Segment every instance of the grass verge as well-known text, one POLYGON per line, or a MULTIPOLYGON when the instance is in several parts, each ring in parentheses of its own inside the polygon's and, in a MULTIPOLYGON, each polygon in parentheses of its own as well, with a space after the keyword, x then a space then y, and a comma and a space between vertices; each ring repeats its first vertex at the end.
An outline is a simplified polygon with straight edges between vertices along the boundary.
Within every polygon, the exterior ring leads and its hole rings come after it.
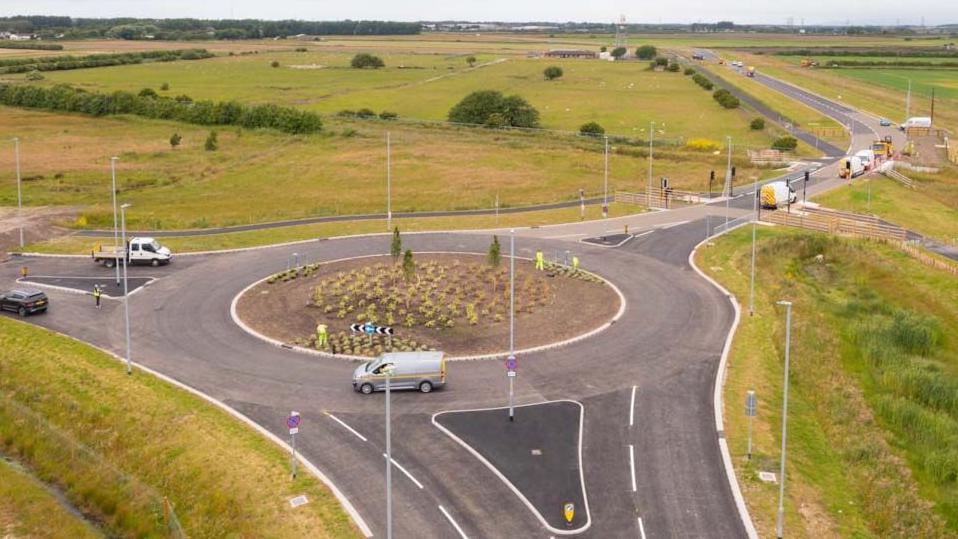
POLYGON ((918 182, 919 188, 915 190, 909 189, 890 179, 880 176, 872 176, 858 179, 843 187, 818 196, 813 199, 826 207, 859 213, 873 214, 908 229, 950 244, 958 244, 958 182, 945 180, 929 175, 920 176, 910 173, 918 182))
POLYGON ((4 537, 18 537, 45 538, 66 537, 81 539, 101 537, 99 533, 80 518, 70 513, 42 484, 14 465, 0 458, 0 533, 4 537))
POLYGON ((747 227, 717 240, 697 253, 697 264, 732 291, 746 308, 733 345, 725 393, 726 429, 733 460, 752 516, 762 536, 773 536, 779 485, 758 481, 758 471, 779 472, 785 313, 774 302, 784 299, 794 302, 790 377, 785 528, 792 537, 949 537, 958 530, 958 466, 954 447, 958 429, 958 345, 948 337, 958 331, 958 284, 950 274, 931 269, 887 246, 759 226, 754 316, 748 316, 751 233, 747 227), (753 420, 753 459, 746 460, 747 424, 743 407, 747 389, 757 391, 759 415, 753 420))
MULTIPOLYGON (((160 241, 176 253, 231 249, 261 246, 295 241, 361 234, 387 233, 386 220, 368 220, 302 225, 254 231, 176 238, 164 238, 160 241)), ((540 226, 579 221, 580 208, 564 208, 529 213, 482 216, 394 219, 392 224, 404 232, 483 229, 503 227, 519 227, 540 226)), ((113 240, 74 236, 66 236, 57 239, 26 246, 24 251, 57 254, 87 254, 99 244, 106 244, 113 240)), ((641 207, 614 203, 609 205, 609 217, 618 217, 643 212, 641 207)), ((601 218, 601 208, 597 206, 586 206, 585 219, 592 220, 601 218)))
POLYGON ((108 536, 150 537, 168 535, 174 519, 162 500, 168 499, 185 534, 192 537, 354 537, 358 535, 334 496, 317 480, 304 473, 294 481, 287 476, 288 458, 283 451, 227 414, 196 397, 141 372, 128 377, 120 363, 94 348, 33 326, 0 317, 0 446, 0 450, 28 467, 40 480, 56 486, 85 517, 97 523, 108 536), (304 493, 311 502, 293 510, 288 499, 304 493))

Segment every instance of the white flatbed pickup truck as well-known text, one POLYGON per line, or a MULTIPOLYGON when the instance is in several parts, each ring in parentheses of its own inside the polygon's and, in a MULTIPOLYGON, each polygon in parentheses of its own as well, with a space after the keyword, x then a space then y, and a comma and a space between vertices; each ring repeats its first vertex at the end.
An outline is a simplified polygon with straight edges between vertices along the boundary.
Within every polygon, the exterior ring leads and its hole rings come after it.
POLYGON ((92 251, 91 255, 94 261, 111 268, 121 260, 127 260, 131 265, 139 263, 157 266, 170 263, 172 259, 172 253, 168 248, 161 245, 152 237, 133 237, 127 243, 127 249, 121 246, 118 250, 112 246, 101 246, 96 250, 92 251))

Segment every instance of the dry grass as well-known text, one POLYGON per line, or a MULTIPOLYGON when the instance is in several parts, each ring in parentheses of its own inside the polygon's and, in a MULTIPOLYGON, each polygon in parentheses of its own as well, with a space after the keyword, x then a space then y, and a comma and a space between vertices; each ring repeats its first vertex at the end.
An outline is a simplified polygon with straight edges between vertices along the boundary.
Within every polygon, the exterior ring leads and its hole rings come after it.
POLYGON ((0 458, 0 536, 7 538, 31 538, 40 539, 64 537, 83 539, 100 537, 101 535, 79 518, 70 513, 40 482, 29 476, 27 472, 0 458))

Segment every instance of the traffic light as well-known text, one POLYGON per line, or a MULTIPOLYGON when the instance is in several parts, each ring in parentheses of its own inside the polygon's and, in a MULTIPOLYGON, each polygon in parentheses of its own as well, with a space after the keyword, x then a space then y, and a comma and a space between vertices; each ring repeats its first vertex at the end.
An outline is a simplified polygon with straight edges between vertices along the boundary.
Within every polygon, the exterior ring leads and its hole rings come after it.
POLYGON ((714 181, 715 179, 715 172, 716 171, 712 170, 710 172, 710 181, 714 181))
POLYGON ((809 171, 807 169, 804 173, 804 181, 807 183, 809 181, 810 175, 809 171))
POLYGON ((731 176, 734 178, 736 175, 736 167, 734 166, 732 166, 731 171, 731 176))

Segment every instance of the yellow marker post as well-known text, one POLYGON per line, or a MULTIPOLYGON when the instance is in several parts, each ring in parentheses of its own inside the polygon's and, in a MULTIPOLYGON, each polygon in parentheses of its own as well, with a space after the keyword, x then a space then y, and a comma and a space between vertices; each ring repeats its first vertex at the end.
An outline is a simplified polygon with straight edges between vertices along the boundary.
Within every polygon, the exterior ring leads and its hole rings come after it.
POLYGON ((567 525, 571 525, 574 518, 575 511, 575 507, 573 503, 569 502, 564 504, 564 509, 563 507, 564 515, 565 519, 567 523, 567 525))

